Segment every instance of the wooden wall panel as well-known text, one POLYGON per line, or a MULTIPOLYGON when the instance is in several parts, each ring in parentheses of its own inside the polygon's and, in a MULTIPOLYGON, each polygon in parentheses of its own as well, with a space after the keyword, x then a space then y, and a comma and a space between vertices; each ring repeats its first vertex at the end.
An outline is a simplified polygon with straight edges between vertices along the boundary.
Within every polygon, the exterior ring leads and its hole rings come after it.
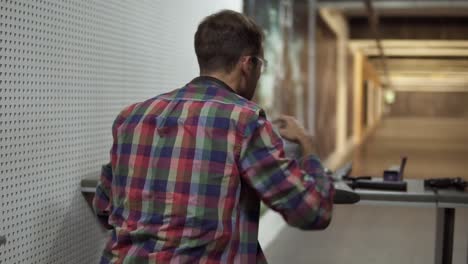
POLYGON ((326 157, 332 153, 335 149, 336 139, 336 100, 337 82, 336 77, 337 71, 337 42, 336 37, 333 32, 321 18, 317 15, 316 42, 316 102, 315 106, 316 118, 316 134, 319 144, 319 156, 326 157))
POLYGON ((354 89, 354 58, 353 54, 349 51, 347 57, 347 87, 348 91, 347 98, 347 129, 346 134, 347 138, 351 137, 353 134, 353 123, 354 121, 353 116, 354 104, 353 106, 354 100, 353 101, 354 89))
POLYGON ((390 106, 390 116, 399 117, 461 117, 468 118, 468 93, 464 92, 396 92, 396 102, 390 106))
POLYGON ((294 18, 293 23, 295 43, 302 43, 298 51, 299 55, 298 62, 299 66, 298 70, 301 77, 296 85, 300 87, 302 96, 299 100, 301 100, 298 107, 302 109, 295 108, 300 113, 296 113, 298 118, 302 116, 304 128, 310 128, 309 119, 309 107, 311 107, 309 100, 309 68, 309 44, 313 46, 313 43, 309 43, 310 38, 309 37, 309 2, 302 0, 298 1, 294 1, 293 10, 294 18))

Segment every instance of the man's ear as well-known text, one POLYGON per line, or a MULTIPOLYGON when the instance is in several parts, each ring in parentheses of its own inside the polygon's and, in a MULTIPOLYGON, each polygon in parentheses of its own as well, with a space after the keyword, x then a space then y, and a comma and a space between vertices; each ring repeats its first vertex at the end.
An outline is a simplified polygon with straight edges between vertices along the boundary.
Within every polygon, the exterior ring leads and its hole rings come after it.
POLYGON ((252 70, 253 65, 252 61, 252 57, 248 56, 243 56, 245 57, 241 57, 240 62, 241 69, 243 73, 250 73, 252 70))

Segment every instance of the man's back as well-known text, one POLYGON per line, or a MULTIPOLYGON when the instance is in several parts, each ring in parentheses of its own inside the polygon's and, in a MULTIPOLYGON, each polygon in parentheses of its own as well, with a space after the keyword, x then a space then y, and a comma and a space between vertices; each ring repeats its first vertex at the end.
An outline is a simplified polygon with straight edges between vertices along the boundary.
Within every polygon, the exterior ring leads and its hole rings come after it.
POLYGON ((289 224, 304 229, 321 229, 326 227, 330 220, 334 189, 330 179, 324 175, 320 161, 314 156, 308 156, 298 161, 285 159, 282 140, 274 133, 271 126, 258 106, 232 92, 229 87, 220 81, 209 77, 199 77, 183 88, 126 108, 117 118, 113 127, 114 142, 111 151, 111 170, 103 170, 94 203, 97 214, 110 215, 109 223, 113 228, 113 233, 104 251, 101 263, 158 263, 162 262, 185 263, 201 262, 257 263, 266 261, 257 240, 260 198, 269 206, 280 213, 289 224))
MULTIPOLYGON (((230 91, 215 79, 202 76, 183 88, 126 108, 116 120, 113 127, 114 143, 111 152, 112 176, 112 210, 109 223, 115 227, 115 232, 109 248, 119 249, 114 253, 132 252, 132 259, 138 262, 150 258, 161 261, 165 260, 188 261, 203 258, 210 260, 226 260, 231 256, 239 255, 239 249, 245 254, 257 252, 257 241, 256 234, 252 234, 252 241, 240 241, 241 233, 247 231, 240 220, 246 210, 238 210, 240 196, 248 194, 241 187, 238 166, 243 134, 249 120, 258 115, 259 107, 230 91), (254 251, 248 248, 254 246, 254 251)), ((255 198, 249 205, 255 212, 253 223, 258 219, 259 198, 255 198)))

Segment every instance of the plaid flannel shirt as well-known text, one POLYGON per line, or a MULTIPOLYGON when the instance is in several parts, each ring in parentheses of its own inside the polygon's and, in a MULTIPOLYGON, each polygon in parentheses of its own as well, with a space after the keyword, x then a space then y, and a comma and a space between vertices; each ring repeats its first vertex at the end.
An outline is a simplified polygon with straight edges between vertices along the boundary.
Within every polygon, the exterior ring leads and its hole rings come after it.
POLYGON ((112 127, 113 139, 110 168, 103 170, 94 200, 94 207, 97 215, 109 215, 109 224, 113 227, 111 236, 104 250, 100 263, 261 263, 266 261, 258 241, 260 199, 273 209, 281 214, 290 225, 305 229, 321 229, 327 226, 331 218, 334 191, 332 180, 325 175, 320 161, 313 156, 294 161, 285 158, 282 140, 273 130, 263 111, 254 103, 236 94, 225 83, 210 77, 198 77, 182 88, 127 107, 117 117, 112 127))

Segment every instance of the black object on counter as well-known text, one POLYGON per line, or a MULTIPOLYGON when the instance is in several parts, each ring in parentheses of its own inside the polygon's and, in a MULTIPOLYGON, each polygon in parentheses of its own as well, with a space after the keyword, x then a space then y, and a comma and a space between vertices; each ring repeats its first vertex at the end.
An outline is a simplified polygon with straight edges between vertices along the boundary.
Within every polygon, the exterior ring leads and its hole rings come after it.
POLYGON ((358 179, 360 180, 355 180, 348 182, 348 185, 353 189, 359 188, 362 189, 373 189, 378 190, 397 191, 403 191, 403 192, 407 191, 407 182, 403 181, 394 182, 390 181, 380 181, 364 180, 358 179))
POLYGON ((428 179, 424 180, 424 186, 433 188, 440 189, 454 188, 463 192, 468 185, 467 181, 463 180, 463 179, 459 177, 457 178, 442 178, 428 179))

